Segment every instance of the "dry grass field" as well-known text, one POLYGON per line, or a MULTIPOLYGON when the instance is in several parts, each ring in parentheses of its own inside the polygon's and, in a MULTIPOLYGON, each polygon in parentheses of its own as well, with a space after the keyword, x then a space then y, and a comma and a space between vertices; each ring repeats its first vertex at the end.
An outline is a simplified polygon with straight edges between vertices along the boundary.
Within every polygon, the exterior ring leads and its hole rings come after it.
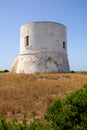
POLYGON ((56 98, 65 98, 66 95, 71 92, 81 88, 83 84, 87 83, 87 74, 81 73, 83 74, 77 73, 72 73, 48 74, 38 74, 40 73, 34 74, 20 74, 4 73, 0 73, 0 117, 4 116, 7 120, 11 120, 14 118, 15 118, 20 121, 22 120, 24 116, 28 118, 29 120, 33 118, 42 118, 48 106, 50 106, 56 98))

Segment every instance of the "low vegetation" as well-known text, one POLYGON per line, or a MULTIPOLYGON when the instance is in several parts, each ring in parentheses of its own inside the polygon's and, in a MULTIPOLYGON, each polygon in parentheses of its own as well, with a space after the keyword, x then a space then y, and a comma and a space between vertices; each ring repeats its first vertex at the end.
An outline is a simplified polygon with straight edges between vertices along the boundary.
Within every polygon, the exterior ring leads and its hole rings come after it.
MULTIPOLYGON (((36 126, 40 125, 42 127, 41 130, 45 129, 46 130, 46 128, 50 127, 50 121, 48 121, 44 120, 44 115, 46 112, 47 108, 51 106, 56 99, 59 98, 63 100, 67 95, 68 94, 82 88, 82 85, 87 83, 87 74, 81 73, 72 73, 48 74, 38 74, 40 73, 34 74, 14 74, 7 72, 9 73, 0 73, 0 117, 4 117, 4 118, 6 121, 7 122, 11 121, 15 119, 16 121, 15 125, 16 124, 19 123, 21 126, 21 124, 24 126, 22 122, 25 118, 26 116, 26 122, 28 126, 33 120, 35 120, 33 126, 35 125, 36 126), (42 118, 43 119, 39 121, 40 118, 42 118)), ((33 127, 32 129, 29 130, 33 130, 33 127)), ((52 125, 51 129, 53 127, 52 125)))
POLYGON ((76 91, 70 94, 64 99, 59 99, 59 98, 55 100, 53 104, 49 107, 48 107, 45 115, 44 118, 38 119, 34 119, 28 126, 26 119, 24 118, 22 122, 23 123, 18 123, 17 120, 15 120, 8 122, 2 118, 0 120, 0 129, 3 130, 86 130, 87 128, 87 84, 85 84, 82 89, 76 91))
POLYGON ((43 122, 47 122, 44 124, 45 123, 41 123, 41 119, 39 120, 35 120, 32 124, 31 122, 30 129, 31 130, 87 130, 87 84, 85 84, 82 89, 79 90, 75 92, 68 95, 67 98, 63 99, 58 99, 54 102, 52 106, 48 107, 47 111, 45 115, 44 120, 43 122))

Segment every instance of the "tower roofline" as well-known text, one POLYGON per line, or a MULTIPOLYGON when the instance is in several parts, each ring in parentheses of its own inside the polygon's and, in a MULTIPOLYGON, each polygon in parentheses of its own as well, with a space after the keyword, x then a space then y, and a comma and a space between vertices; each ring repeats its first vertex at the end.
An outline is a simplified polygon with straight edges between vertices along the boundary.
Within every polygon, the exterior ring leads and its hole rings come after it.
POLYGON ((60 25, 65 27, 66 28, 67 28, 64 24, 52 21, 34 21, 26 23, 21 26, 22 27, 26 25, 31 24, 44 23, 51 23, 60 25))

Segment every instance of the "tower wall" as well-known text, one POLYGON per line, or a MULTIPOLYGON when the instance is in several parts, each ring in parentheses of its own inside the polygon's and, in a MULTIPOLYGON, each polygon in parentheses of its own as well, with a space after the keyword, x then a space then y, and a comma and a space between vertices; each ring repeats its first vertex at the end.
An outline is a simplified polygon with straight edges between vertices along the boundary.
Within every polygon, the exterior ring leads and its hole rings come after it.
POLYGON ((69 65, 67 55, 67 38, 66 27, 63 25, 58 23, 52 22, 32 22, 34 23, 29 23, 22 26, 20 30, 20 54, 16 59, 12 66, 11 72, 22 73, 34 73, 41 72, 39 73, 57 72, 69 72, 69 65))

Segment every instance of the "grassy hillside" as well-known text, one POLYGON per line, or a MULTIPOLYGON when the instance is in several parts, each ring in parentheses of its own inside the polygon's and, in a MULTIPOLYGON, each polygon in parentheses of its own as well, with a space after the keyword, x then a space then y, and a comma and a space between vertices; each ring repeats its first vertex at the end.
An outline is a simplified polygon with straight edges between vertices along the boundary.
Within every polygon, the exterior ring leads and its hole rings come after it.
POLYGON ((25 116, 26 116, 28 120, 32 119, 33 117, 38 118, 44 117, 43 116, 48 106, 50 106, 56 98, 63 98, 69 93, 78 89, 80 89, 83 84, 87 83, 87 74, 79 74, 75 73, 71 74, 72 73, 68 73, 62 74, 64 73, 58 74, 20 74, 4 73, 0 73, 0 117, 3 116, 8 120, 12 120, 10 119, 15 118, 19 121, 25 116))

